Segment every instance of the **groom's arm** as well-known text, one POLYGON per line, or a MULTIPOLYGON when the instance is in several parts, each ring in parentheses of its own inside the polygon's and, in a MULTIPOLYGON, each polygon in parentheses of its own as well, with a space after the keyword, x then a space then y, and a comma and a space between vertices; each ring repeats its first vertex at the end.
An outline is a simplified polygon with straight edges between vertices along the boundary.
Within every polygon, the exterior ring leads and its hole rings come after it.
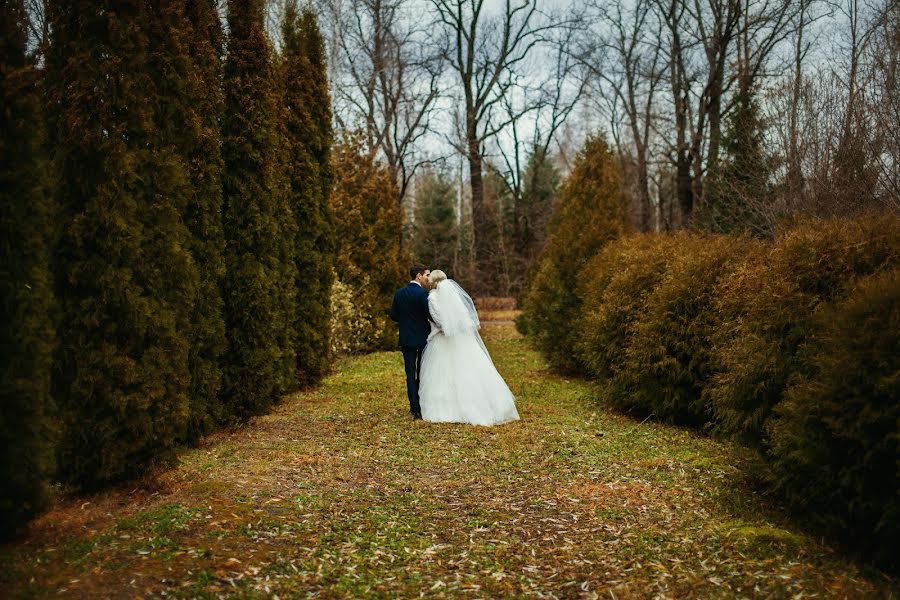
POLYGON ((425 293, 421 294, 421 301, 423 306, 424 312, 426 316, 429 321, 434 322, 434 320, 430 312, 429 303, 429 295, 426 291, 425 293))
POLYGON ((395 293, 390 311, 390 318, 395 322, 399 322, 399 316, 398 312, 397 299, 398 293, 395 293))

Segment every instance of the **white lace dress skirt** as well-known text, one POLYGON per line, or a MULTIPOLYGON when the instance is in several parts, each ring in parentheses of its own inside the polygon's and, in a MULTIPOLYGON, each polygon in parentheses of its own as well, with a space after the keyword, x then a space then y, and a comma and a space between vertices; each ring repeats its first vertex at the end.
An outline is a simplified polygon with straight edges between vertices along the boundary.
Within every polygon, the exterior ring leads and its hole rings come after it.
POLYGON ((514 421, 519 419, 513 395, 496 368, 477 334, 465 333, 448 336, 438 330, 434 330, 424 351, 421 364, 419 393, 423 420, 433 422, 454 422, 490 426, 514 421))

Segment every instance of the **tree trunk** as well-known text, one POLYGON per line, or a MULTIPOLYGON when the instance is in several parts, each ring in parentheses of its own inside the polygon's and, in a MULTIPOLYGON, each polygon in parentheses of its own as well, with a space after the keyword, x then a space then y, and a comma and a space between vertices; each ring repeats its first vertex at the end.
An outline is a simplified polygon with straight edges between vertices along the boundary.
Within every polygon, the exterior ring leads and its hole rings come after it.
POLYGON ((468 159, 470 171, 469 175, 472 207, 473 231, 473 263, 475 267, 475 278, 479 277, 481 273, 481 264, 488 258, 489 242, 488 234, 490 216, 485 206, 482 167, 483 161, 479 141, 476 136, 470 134, 468 142, 468 159))
POLYGON ((724 69, 720 69, 711 82, 708 100, 708 109, 709 143, 707 158, 707 167, 711 172, 716 166, 720 149, 721 135, 721 111, 723 80, 724 69))
POLYGON ((639 223, 640 231, 645 233, 651 231, 651 220, 652 216, 651 201, 649 187, 649 172, 647 163, 646 148, 640 141, 637 145, 638 175, 639 199, 640 204, 639 223))

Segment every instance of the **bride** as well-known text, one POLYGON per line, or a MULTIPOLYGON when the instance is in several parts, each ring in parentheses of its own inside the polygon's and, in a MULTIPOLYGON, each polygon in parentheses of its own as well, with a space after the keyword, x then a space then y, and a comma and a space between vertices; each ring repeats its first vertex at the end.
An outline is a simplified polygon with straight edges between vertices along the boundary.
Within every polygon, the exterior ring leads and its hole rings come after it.
POLYGON ((421 361, 419 394, 423 420, 433 422, 455 422, 489 426, 519 420, 513 395, 495 367, 479 334, 480 322, 473 302, 464 289, 438 269, 430 272, 429 310, 433 321, 432 328, 421 361))

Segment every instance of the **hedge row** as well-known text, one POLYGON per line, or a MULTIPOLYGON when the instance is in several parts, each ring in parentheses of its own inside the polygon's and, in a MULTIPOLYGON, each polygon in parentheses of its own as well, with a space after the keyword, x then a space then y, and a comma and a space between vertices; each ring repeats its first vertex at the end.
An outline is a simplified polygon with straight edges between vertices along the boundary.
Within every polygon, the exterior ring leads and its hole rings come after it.
POLYGON ((50 481, 88 490, 143 473, 152 463, 219 426, 242 422, 265 411, 285 393, 318 382, 330 364, 330 301, 335 251, 329 203, 331 126, 323 44, 313 12, 286 11, 281 54, 276 56, 266 33, 264 0, 229 2, 227 54, 217 1, 164 4, 83 0, 51 0, 45 4, 51 36, 40 61, 32 53, 24 1, 0 3, 0 104, 0 227, 3 233, 0 284, 2 333, 0 414, 0 538, 14 534, 47 503, 50 481))
POLYGON ((891 548, 900 535, 900 500, 897 495, 900 464, 900 217, 880 216, 850 221, 813 222, 794 229, 772 243, 727 236, 645 234, 628 236, 607 245, 589 262, 578 289, 583 308, 558 340, 576 340, 555 352, 569 352, 599 384, 603 399, 638 418, 652 416, 667 422, 706 428, 756 446, 770 467, 771 483, 788 502, 836 537, 860 543, 874 557, 896 568, 891 548))

